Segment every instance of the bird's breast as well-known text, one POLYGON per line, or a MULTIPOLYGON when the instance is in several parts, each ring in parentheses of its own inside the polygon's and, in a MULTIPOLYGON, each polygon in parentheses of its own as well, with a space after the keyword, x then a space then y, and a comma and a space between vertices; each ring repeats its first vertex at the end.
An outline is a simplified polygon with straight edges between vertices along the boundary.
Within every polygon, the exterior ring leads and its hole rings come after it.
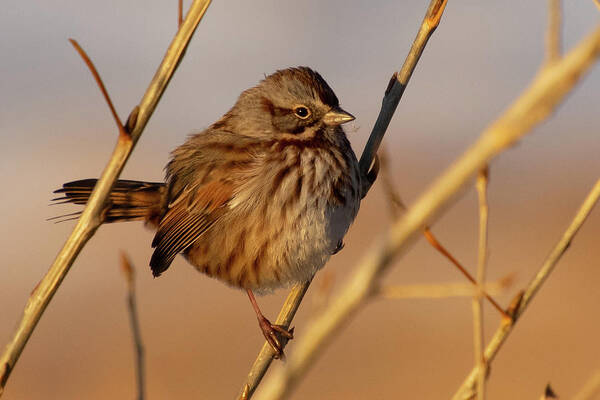
POLYGON ((225 281, 231 285, 263 292, 308 279, 327 262, 346 233, 358 210, 359 202, 359 186, 358 165, 353 153, 346 155, 335 149, 301 149, 287 148, 275 156, 265 159, 261 168, 241 185, 229 205, 231 211, 188 251, 187 256, 189 261, 205 273, 225 281))

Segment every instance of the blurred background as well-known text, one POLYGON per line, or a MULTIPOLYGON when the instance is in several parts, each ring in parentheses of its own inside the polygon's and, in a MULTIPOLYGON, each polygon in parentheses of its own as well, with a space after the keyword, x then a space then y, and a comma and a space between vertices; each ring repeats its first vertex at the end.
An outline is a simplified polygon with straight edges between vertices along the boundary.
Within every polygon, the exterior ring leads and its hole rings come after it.
MULTIPOLYGON (((73 206, 47 207, 53 190, 66 181, 99 176, 118 137, 111 116, 85 65, 66 39, 76 38, 97 66, 123 120, 140 99, 176 30, 177 1, 53 1, 45 2, 4 1, 0 18, 0 148, 1 210, 0 347, 10 339, 31 290, 42 277, 75 223, 52 224, 46 218, 78 210, 73 206)), ((139 223, 103 225, 82 252, 36 329, 7 385, 5 399, 81 399, 132 398, 135 393, 133 348, 125 302, 126 285, 119 268, 118 251, 127 250, 137 268, 138 303, 146 355, 148 399, 187 398, 234 399, 263 341, 246 295, 198 273, 179 258, 161 279, 153 279, 148 268, 153 233, 139 223)), ((200 25, 186 55, 122 175, 123 179, 161 180, 169 151, 225 113, 241 92, 280 67, 307 65, 317 69, 335 90, 343 107, 358 117, 347 131, 356 153, 360 154, 376 117, 389 78, 402 64, 427 7, 427 1, 237 1, 214 1, 200 25)), ((513 2, 450 1, 441 24, 425 51, 385 137, 394 179, 407 205, 411 203, 527 85, 542 61, 547 5, 545 1, 513 2)), ((516 285, 497 299, 503 306, 532 278, 600 173, 598 116, 600 68, 596 67, 551 119, 493 162, 491 168, 489 281, 517 272, 516 285)), ((291 399, 450 398, 473 365, 471 299, 455 298, 443 300, 375 300, 368 303, 323 353, 291 399)), ((489 399, 538 399, 548 381, 563 399, 574 395, 600 363, 598 307, 600 303, 600 213, 595 210, 491 367, 489 399)), ((324 295, 324 278, 338 288, 355 266, 355 261, 389 225, 390 218, 379 182, 363 202, 359 216, 347 236, 345 249, 318 275, 294 322, 299 337, 324 295)), ((434 234, 473 272, 477 255, 477 197, 472 187, 433 226, 434 234)), ((421 239, 384 279, 389 284, 460 282, 464 278, 421 239)), ((600 13, 591 0, 564 3, 564 44, 570 48, 600 21, 600 13)), ((267 316, 275 317, 287 291, 258 298, 267 316)), ((500 316, 485 304, 485 329, 487 339, 499 324, 500 316)))

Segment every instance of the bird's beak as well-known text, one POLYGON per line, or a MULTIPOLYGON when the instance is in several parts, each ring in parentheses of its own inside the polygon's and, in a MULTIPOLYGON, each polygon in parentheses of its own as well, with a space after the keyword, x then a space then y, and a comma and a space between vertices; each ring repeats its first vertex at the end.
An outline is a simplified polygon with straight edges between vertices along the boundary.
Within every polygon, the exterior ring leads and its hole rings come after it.
POLYGON ((335 107, 328 112, 323 116, 322 120, 326 125, 330 126, 334 126, 349 122, 355 119, 354 116, 338 107, 335 107))

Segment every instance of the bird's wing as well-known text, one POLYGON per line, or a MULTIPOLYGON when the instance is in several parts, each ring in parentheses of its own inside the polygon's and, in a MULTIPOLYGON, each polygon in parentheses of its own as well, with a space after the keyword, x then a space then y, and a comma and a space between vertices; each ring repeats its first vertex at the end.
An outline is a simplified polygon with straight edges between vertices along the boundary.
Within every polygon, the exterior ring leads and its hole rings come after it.
POLYGON ((231 200, 234 190, 234 184, 225 177, 217 177, 209 182, 202 184, 188 184, 171 203, 160 223, 152 244, 155 249, 150 262, 151 267, 154 277, 158 276, 169 267, 176 255, 184 251, 227 212, 229 199, 231 200))

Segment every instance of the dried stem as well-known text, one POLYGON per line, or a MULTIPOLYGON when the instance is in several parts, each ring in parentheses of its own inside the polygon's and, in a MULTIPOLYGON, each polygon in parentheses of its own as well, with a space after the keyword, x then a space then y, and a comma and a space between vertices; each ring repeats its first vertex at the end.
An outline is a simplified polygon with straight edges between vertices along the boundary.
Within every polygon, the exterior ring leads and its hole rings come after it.
POLYGON ((319 317, 314 319, 305 329, 305 334, 295 342, 295 351, 290 355, 284 367, 273 373, 259 394, 261 399, 280 399, 290 392, 302 378, 322 349, 344 322, 357 312, 379 284, 379 280, 395 258, 403 253, 427 224, 431 223, 442 210, 472 178, 474 174, 486 165, 497 155, 512 145, 534 127, 549 116, 591 66, 600 53, 600 27, 585 38, 564 57, 552 66, 540 70, 531 85, 506 111, 503 115, 484 131, 478 140, 451 166, 434 183, 390 229, 385 237, 374 245, 363 258, 346 284, 319 317))
MULTIPOLYGON (((426 226, 423 231, 424 236, 430 244, 450 261, 473 285, 477 286, 477 282, 471 275, 462 265, 445 247, 441 245, 434 235, 430 228, 426 226)), ((502 307, 485 291, 483 291, 482 294, 503 317, 510 319, 502 307)))
MULTIPOLYGON (((469 283, 445 283, 443 284, 425 284, 403 285, 389 285, 383 286, 377 289, 376 295, 390 299, 438 298, 461 297, 473 297, 481 290, 469 283)), ((484 284, 483 287, 488 293, 495 294, 503 293, 514 281, 514 274, 511 274, 497 281, 484 284)))
MULTIPOLYGON (((512 312, 513 322, 507 322, 504 321, 494 334, 487 347, 484 354, 488 364, 492 361, 512 331, 518 320, 550 274, 553 270, 556 264, 569 247, 573 238, 589 215, 600 196, 600 178, 595 184, 562 237, 551 252, 534 278, 527 287, 527 289, 519 294, 513 303, 512 312)), ((474 367, 452 399, 457 400, 471 399, 475 395, 476 389, 476 382, 478 374, 478 367, 474 367)))
POLYGON ((131 123, 132 128, 129 135, 119 135, 115 149, 94 189, 84 210, 76 226, 46 274, 33 291, 25 307, 24 312, 15 332, 0 358, 0 397, 11 372, 44 311, 63 280, 80 251, 102 223, 106 200, 113 186, 124 166, 171 78, 174 71, 197 26, 210 3, 210 0, 195 0, 190 8, 183 24, 171 43, 164 58, 139 105, 137 116, 131 123))
POLYGON ((548 0, 548 27, 546 33, 546 43, 545 66, 550 65, 559 60, 561 56, 561 0, 548 0))
MULTIPOLYGON (((393 74, 384 96, 380 112, 361 157, 360 164, 361 173, 366 177, 370 176, 369 172, 376 158, 377 151, 406 86, 430 37, 438 26, 446 4, 447 0, 431 0, 429 7, 408 55, 400 71, 393 74)), ((266 352, 266 342, 251 368, 247 381, 242 387, 239 398, 247 399, 251 397, 270 365, 272 355, 266 352), (268 360, 263 358, 268 356, 268 360)), ((282 310, 291 309, 291 304, 296 304, 296 310, 310 284, 308 281, 300 288, 292 290, 283 306, 282 310)), ((363 180, 369 183, 361 189, 365 196, 375 178, 363 180)))
POLYGON ((142 341, 136 302, 135 285, 135 271, 126 253, 122 251, 121 254, 121 268, 125 276, 127 284, 127 308, 130 319, 131 331, 134 345, 136 360, 135 364, 136 368, 137 400, 144 400, 145 387, 144 380, 145 375, 144 370, 144 349, 142 341))
POLYGON ((486 361, 483 354, 484 338, 483 322, 482 299, 482 293, 485 277, 487 258, 488 213, 487 189, 488 181, 488 170, 486 166, 484 169, 479 172, 476 182, 476 188, 478 193, 479 203, 479 230, 478 263, 476 280, 478 291, 473 297, 472 302, 473 315, 474 343, 474 350, 475 364, 478 368, 479 373, 477 378, 478 394, 478 400, 485 400, 485 384, 487 372, 486 361))
POLYGON ((571 399, 573 400, 592 400, 596 394, 600 393, 600 370, 596 370, 592 376, 588 380, 584 385, 582 389, 571 399))
POLYGON ((379 151, 380 167, 380 179, 385 195, 388 200, 389 208, 393 221, 397 220, 400 216, 407 208, 401 198, 393 182, 389 162, 388 154, 385 147, 379 151))
POLYGON ((70 38, 69 41, 71 43, 82 58, 88 67, 98 86, 109 108, 114 119, 120 134, 124 136, 129 136, 125 129, 115 109, 110 97, 98 72, 93 63, 89 57, 86 53, 81 47, 76 40, 70 38))
POLYGON ((177 17, 178 23, 178 28, 180 28, 183 22, 183 0, 178 0, 178 19, 177 17))

